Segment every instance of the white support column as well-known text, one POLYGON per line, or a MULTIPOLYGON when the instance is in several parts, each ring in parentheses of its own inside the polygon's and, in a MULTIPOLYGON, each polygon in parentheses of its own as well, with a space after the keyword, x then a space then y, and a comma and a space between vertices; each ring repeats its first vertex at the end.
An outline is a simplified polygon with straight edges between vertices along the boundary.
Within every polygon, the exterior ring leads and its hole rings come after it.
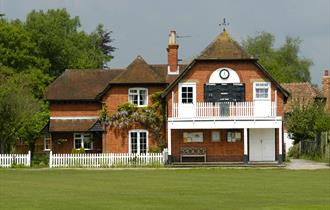
POLYGON ((172 129, 168 128, 168 155, 172 156, 171 155, 171 130, 172 129))
POLYGON ((244 158, 243 156, 244 163, 247 163, 248 161, 248 135, 247 128, 244 128, 244 158))
POLYGON ((278 162, 281 164, 283 160, 281 159, 283 158, 282 153, 283 149, 282 148, 282 137, 283 135, 282 130, 282 126, 280 126, 279 129, 279 139, 278 137, 279 141, 279 155, 278 162))

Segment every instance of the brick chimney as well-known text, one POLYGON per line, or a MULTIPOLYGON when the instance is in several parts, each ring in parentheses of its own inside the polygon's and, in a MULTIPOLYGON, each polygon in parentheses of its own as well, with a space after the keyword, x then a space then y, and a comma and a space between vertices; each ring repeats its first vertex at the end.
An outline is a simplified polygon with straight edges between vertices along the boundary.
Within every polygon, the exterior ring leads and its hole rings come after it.
POLYGON ((177 75, 179 74, 178 57, 178 50, 179 46, 176 42, 176 31, 170 31, 169 38, 168 46, 167 50, 168 54, 168 75, 177 75))
POLYGON ((329 70, 325 70, 324 73, 322 80, 322 90, 324 94, 324 95, 326 98, 326 107, 325 105, 326 111, 330 113, 330 86, 329 82, 330 84, 329 70))

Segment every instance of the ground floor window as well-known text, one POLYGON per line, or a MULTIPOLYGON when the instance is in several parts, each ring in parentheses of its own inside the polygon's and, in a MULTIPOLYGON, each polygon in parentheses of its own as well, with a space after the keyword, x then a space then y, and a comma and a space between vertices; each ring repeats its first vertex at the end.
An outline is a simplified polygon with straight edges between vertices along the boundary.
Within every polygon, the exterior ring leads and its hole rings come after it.
POLYGON ((242 134, 240 130, 228 130, 227 133, 227 141, 230 142, 234 142, 241 141, 242 139, 242 134))
POLYGON ((93 149, 92 134, 90 133, 75 133, 74 136, 74 149, 78 149, 83 148, 86 150, 90 150, 93 149))
POLYGON ((49 151, 51 148, 50 149, 51 134, 49 133, 45 133, 44 136, 44 149, 45 151, 49 151))
POLYGON ((147 153, 148 145, 148 132, 145 130, 133 130, 129 131, 129 153, 142 154, 147 153))

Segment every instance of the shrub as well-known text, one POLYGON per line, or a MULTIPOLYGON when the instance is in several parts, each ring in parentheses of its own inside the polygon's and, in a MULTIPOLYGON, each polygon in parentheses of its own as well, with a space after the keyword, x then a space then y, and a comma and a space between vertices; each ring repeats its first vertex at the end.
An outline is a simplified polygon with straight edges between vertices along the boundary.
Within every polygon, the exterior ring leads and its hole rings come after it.
POLYGON ((81 149, 73 149, 71 153, 74 154, 85 154, 85 152, 84 148, 79 148, 81 149))
POLYGON ((35 153, 32 160, 32 166, 35 167, 47 167, 49 162, 49 157, 48 153, 35 153))
POLYGON ((296 144, 290 148, 288 153, 288 157, 297 158, 299 158, 300 154, 299 153, 299 144, 296 144))

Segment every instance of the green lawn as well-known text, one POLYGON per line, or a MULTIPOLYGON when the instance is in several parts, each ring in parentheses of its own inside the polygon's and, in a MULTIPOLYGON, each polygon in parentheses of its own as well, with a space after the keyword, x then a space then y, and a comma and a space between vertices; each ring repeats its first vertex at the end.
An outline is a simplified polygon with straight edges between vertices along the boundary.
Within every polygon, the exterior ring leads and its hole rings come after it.
POLYGON ((184 210, 198 209, 203 210, 228 209, 330 209, 330 170, 300 171, 292 171, 284 169, 223 169, 193 169, 173 170, 169 169, 109 170, 49 169, 0 169, 0 209, 44 209, 117 209, 135 209, 140 210, 144 209, 169 210, 175 209, 184 210))

